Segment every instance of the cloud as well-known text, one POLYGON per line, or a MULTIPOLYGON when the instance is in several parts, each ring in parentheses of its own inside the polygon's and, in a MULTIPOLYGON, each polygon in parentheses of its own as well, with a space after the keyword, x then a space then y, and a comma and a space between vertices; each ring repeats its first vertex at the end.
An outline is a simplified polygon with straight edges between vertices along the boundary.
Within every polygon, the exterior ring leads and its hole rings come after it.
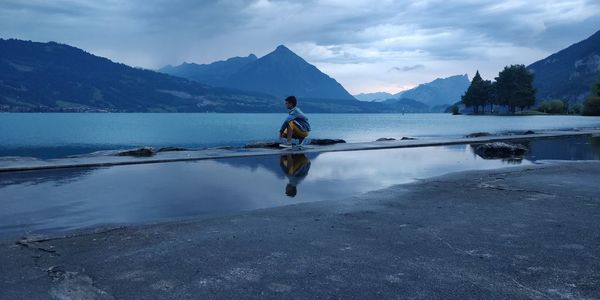
POLYGON ((389 70, 393 71, 406 72, 415 70, 424 69, 425 67, 425 66, 421 64, 417 64, 415 65, 399 67, 393 67, 389 70))
POLYGON ((589 36, 600 28, 600 2, 593 0, 560 0, 554 1, 494 0, 420 1, 314 0, 302 1, 272 0, 209 0, 203 1, 181 0, 134 0, 128 1, 102 0, 94 1, 72 0, 40 1, 0 0, 0 36, 45 41, 53 40, 73 45, 120 62, 147 68, 158 68, 167 64, 178 64, 184 61, 202 63, 255 53, 260 56, 272 51, 278 44, 284 44, 340 82, 353 93, 375 91, 382 87, 391 92, 440 77, 474 72, 478 68, 484 77, 491 78, 505 65, 515 63, 529 64, 589 36), (411 67, 417 65, 428 66, 400 72, 389 72, 391 66, 411 67))

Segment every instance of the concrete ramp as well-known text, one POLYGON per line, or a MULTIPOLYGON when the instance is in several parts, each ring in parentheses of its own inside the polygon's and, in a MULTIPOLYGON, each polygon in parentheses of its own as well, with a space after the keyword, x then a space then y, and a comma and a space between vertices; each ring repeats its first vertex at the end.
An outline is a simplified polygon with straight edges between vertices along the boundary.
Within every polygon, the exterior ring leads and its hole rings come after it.
POLYGON ((600 130, 583 130, 579 131, 546 131, 541 133, 510 135, 494 135, 470 138, 449 138, 406 140, 392 140, 356 143, 347 143, 324 146, 308 146, 301 150, 283 150, 268 148, 256 148, 248 149, 244 148, 210 149, 186 151, 161 152, 149 157, 134 157, 109 155, 87 156, 43 160, 32 158, 11 157, 0 160, 0 172, 12 172, 67 168, 98 167, 139 164, 161 163, 186 161, 270 155, 279 155, 287 153, 312 153, 327 152, 372 150, 417 147, 446 146, 450 145, 483 143, 501 141, 512 141, 553 138, 600 135, 600 130))

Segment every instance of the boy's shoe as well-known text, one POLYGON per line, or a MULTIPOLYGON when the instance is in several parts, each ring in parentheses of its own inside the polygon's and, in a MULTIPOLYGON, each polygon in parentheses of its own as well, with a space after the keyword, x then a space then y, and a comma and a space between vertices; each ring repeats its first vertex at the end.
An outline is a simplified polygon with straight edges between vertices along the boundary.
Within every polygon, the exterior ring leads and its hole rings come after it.
POLYGON ((281 143, 279 146, 283 148, 291 148, 294 146, 290 143, 286 143, 288 142, 284 143, 281 143))

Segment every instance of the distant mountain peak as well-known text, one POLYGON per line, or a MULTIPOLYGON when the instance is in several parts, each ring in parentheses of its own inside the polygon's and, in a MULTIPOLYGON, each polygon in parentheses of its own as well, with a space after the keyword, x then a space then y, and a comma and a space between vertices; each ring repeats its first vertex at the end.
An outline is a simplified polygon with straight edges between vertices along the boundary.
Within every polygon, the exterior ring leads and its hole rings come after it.
POLYGON ((462 75, 456 75, 443 78, 438 78, 428 83, 421 84, 414 88, 409 90, 403 91, 394 95, 396 97, 410 98, 424 103, 430 106, 449 105, 454 103, 460 100, 460 96, 464 93, 470 84, 467 74, 462 75))
POLYGON ((339 83, 292 51, 284 45, 279 45, 273 51, 262 57, 258 58, 252 53, 247 57, 236 57, 204 65, 191 66, 189 69, 187 65, 162 69, 160 70, 172 75, 179 76, 205 83, 210 85, 264 93, 280 96, 293 94, 300 97, 328 99, 338 99, 355 100, 339 83))
POLYGON ((272 57, 291 58, 298 59, 304 61, 301 57, 285 46, 283 45, 279 45, 275 50, 269 53, 260 59, 262 59, 272 57))
POLYGON ((287 51, 292 52, 291 50, 284 45, 282 44, 283 45, 278 45, 275 50, 276 51, 287 51))

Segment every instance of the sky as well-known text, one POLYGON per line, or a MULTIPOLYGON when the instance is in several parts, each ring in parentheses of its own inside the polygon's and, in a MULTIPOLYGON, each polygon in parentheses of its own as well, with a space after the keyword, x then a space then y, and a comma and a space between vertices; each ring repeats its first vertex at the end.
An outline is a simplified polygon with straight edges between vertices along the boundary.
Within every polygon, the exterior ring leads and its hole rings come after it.
POLYGON ((260 57, 272 51, 281 43, 338 81, 352 94, 383 91, 395 93, 435 79, 462 74, 473 76, 477 69, 485 79, 493 79, 504 66, 512 64, 530 64, 600 31, 600 0, 528 1, 471 0, 419 1, 309 0, 305 1, 267 0, 194 1, 190 0, 97 0, 93 1, 71 0, 0 0, 0 38, 16 38, 43 42, 52 41, 68 44, 109 59, 137 67, 156 69, 168 64, 175 65, 185 62, 206 63, 252 53, 260 57))

